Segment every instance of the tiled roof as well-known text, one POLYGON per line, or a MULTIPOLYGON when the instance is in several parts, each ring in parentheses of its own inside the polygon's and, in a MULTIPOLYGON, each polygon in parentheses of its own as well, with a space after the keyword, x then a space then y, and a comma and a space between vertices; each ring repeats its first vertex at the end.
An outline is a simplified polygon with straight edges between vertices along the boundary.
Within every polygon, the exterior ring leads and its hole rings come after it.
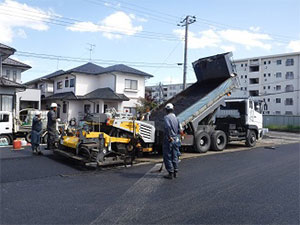
POLYGON ((28 85, 32 84, 43 79, 48 79, 53 77, 58 76, 66 72, 62 70, 58 70, 58 71, 52 73, 41 77, 27 82, 24 84, 28 85))
POLYGON ((22 88, 26 88, 26 86, 22 84, 12 81, 2 77, 0 77, 0 86, 9 87, 22 88))
POLYGON ((110 72, 121 72, 134 74, 143 76, 152 77, 154 76, 147 73, 141 71, 125 65, 123 64, 118 64, 116 65, 115 65, 105 68, 103 72, 101 73, 110 72))
POLYGON ((44 98, 41 100, 77 100, 77 98, 74 94, 73 92, 67 92, 63 93, 58 93, 44 98))
POLYGON ((119 94, 115 93, 112 89, 108 88, 99 88, 83 96, 79 97, 79 99, 98 99, 111 100, 128 101, 130 99, 123 94, 119 94))
POLYGON ((31 68, 32 67, 28 65, 13 59, 9 58, 6 59, 2 62, 4 66, 5 65, 16 67, 18 67, 26 69, 26 70, 31 68))
POLYGON ((126 101, 130 101, 128 100, 130 99, 123 94, 119 94, 115 93, 112 89, 108 88, 99 88, 83 96, 77 96, 72 92, 58 93, 47 97, 42 99, 43 100, 85 100, 98 99, 109 100, 126 101))
POLYGON ((69 70, 64 73, 70 73, 75 72, 80 73, 91 74, 95 75, 103 72, 104 68, 95 64, 89 62, 85 64, 69 70))
POLYGON ((15 49, 6 45, 2 44, 1 42, 0 44, 0 48, 10 50, 15 51, 15 49))
POLYGON ((0 55, 2 56, 2 60, 3 60, 9 57, 9 56, 14 54, 16 50, 15 49, 8 46, 0 43, 0 55))

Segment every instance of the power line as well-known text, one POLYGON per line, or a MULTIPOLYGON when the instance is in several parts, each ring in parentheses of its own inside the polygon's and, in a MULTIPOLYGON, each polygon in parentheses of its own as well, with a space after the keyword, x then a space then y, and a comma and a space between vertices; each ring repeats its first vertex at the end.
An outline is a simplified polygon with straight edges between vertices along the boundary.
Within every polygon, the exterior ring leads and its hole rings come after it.
MULTIPOLYGON (((44 54, 28 52, 17 51, 15 54, 16 56, 29 57, 41 59, 52 60, 57 60, 75 62, 88 62, 91 61, 87 58, 79 58, 66 56, 52 55, 48 54, 44 54)), ((138 67, 163 68, 177 68, 176 64, 166 63, 161 63, 141 62, 119 61, 113 60, 93 59, 93 62, 108 65, 113 65, 117 63, 125 63, 129 65, 138 67)))

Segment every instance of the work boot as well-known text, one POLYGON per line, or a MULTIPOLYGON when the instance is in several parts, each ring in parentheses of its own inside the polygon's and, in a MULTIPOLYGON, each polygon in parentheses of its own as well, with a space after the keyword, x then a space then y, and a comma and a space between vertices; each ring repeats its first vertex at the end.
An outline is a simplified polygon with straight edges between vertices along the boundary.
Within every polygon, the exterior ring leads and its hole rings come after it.
POLYGON ((171 172, 169 172, 169 174, 164 176, 164 178, 169 179, 173 179, 173 173, 171 172))
POLYGON ((174 178, 177 178, 178 176, 178 171, 174 171, 174 178))

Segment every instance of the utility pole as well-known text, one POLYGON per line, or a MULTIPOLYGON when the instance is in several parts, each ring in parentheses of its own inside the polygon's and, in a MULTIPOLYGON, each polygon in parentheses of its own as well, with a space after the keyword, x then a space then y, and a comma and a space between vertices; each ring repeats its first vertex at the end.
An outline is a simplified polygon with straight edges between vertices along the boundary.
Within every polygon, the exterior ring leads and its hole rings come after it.
POLYGON ((177 24, 178 26, 185 27, 185 40, 184 55, 184 59, 183 76, 183 90, 186 89, 186 80, 187 62, 187 53, 188 35, 188 26, 193 23, 196 22, 196 18, 197 17, 188 15, 178 24, 177 24))
POLYGON ((92 56, 91 58, 92 52, 96 46, 95 44, 87 43, 90 47, 88 49, 90 53, 89 58, 90 63, 91 61, 91 60, 92 56))

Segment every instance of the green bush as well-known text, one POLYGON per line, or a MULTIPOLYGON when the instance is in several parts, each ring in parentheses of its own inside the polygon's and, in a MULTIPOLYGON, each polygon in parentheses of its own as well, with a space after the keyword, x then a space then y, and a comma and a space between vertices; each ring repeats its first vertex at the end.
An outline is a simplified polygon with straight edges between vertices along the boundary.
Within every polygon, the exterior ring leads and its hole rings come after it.
POLYGON ((271 130, 278 131, 294 132, 300 132, 300 126, 290 125, 281 126, 277 125, 269 125, 265 127, 271 130))

